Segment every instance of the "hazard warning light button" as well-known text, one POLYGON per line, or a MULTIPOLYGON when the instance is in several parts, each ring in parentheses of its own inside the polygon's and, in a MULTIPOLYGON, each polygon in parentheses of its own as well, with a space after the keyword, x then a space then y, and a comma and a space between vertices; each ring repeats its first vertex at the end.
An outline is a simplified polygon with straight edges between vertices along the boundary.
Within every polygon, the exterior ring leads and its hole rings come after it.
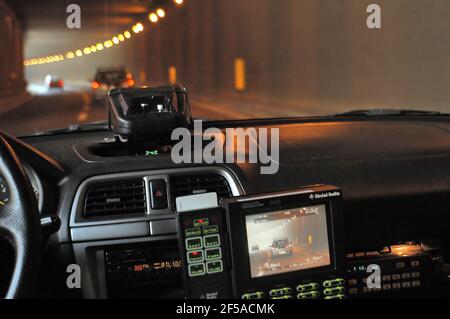
POLYGON ((154 210, 158 210, 167 209, 168 207, 167 188, 166 181, 162 179, 158 180, 153 180, 149 182, 150 193, 151 197, 151 209, 154 210))

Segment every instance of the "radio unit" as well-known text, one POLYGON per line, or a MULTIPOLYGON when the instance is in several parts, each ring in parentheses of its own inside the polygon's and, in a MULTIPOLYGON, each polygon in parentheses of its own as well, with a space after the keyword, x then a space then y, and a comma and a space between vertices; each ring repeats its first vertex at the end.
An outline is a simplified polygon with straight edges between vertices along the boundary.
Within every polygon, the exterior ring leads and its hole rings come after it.
POLYGON ((149 243, 131 247, 124 246, 114 247, 105 250, 105 257, 106 279, 108 294, 108 298, 129 298, 138 297, 144 295, 150 298, 178 298, 183 297, 181 279, 181 261, 178 254, 178 249, 176 241, 170 241, 160 242, 154 243, 149 243))
POLYGON ((409 293, 415 296, 420 293, 421 288, 426 288, 433 284, 434 273, 442 258, 439 251, 434 248, 426 247, 426 249, 419 244, 401 244, 387 247, 380 251, 353 253, 347 255, 346 275, 348 288, 348 293, 350 297, 384 296, 395 294, 400 292, 403 296, 409 293), (367 279, 370 274, 367 270, 370 265, 374 265, 379 266, 380 286, 376 288, 369 288, 367 284, 367 279))
POLYGON ((292 299, 340 299, 346 297, 346 292, 343 266, 345 254, 341 221, 341 191, 337 187, 320 185, 286 192, 249 196, 223 200, 220 207, 204 210, 178 213, 179 241, 183 267, 186 297, 195 298, 292 299))

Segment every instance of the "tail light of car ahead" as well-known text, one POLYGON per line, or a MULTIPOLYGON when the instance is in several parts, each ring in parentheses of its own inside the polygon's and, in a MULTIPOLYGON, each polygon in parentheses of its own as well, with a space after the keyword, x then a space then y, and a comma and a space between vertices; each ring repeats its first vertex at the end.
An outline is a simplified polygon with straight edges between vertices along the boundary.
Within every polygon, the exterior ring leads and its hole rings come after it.
POLYGON ((96 81, 93 81, 91 84, 91 88, 95 90, 96 88, 97 90, 100 86, 100 83, 96 81))
POLYGON ((135 85, 135 81, 131 78, 127 79, 124 83, 124 86, 129 87, 131 87, 135 85))

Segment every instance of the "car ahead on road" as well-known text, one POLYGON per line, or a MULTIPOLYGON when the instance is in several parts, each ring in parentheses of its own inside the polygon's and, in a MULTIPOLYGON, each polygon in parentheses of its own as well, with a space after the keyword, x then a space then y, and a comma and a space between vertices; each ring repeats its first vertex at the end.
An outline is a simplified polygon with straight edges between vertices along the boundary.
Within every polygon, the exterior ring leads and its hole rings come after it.
POLYGON ((64 87, 64 80, 59 77, 52 75, 47 75, 45 78, 45 82, 46 86, 49 90, 52 89, 63 89, 64 87))
POLYGON ((271 243, 269 253, 271 258, 279 257, 292 256, 293 252, 293 249, 292 244, 288 238, 286 237, 281 237, 283 238, 274 239, 272 245, 271 243))
POLYGON ((135 86, 135 81, 132 74, 126 68, 121 67, 117 68, 110 68, 98 69, 94 78, 91 84, 91 87, 93 91, 93 95, 94 101, 99 102, 105 100, 109 91, 114 88, 127 88, 135 86))

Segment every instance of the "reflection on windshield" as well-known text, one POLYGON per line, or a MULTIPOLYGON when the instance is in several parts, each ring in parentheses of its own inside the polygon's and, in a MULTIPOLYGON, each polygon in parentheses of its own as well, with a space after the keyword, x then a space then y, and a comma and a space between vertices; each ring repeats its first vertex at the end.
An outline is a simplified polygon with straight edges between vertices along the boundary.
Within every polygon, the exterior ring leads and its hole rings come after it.
POLYGON ((400 109, 445 112, 450 111, 450 73, 448 55, 450 51, 448 15, 450 4, 449 0, 434 0, 432 5, 421 0, 411 0, 406 3, 379 0, 375 6, 359 0, 341 2, 324 0, 166 0, 144 1, 81 0, 69 7, 64 1, 0 0, 0 7, 6 14, 0 17, 0 28, 7 42, 0 54, 0 129, 15 135, 26 135, 42 131, 105 120, 108 91, 113 88, 183 84, 189 90, 193 117, 218 120, 278 117, 321 116, 370 109, 400 109))

